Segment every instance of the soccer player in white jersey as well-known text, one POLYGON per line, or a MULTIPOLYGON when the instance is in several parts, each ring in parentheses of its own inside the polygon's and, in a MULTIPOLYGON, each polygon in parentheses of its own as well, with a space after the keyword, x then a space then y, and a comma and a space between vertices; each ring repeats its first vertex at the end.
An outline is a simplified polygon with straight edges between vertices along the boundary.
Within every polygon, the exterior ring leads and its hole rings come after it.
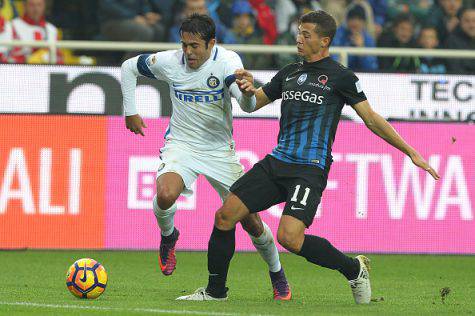
MULTIPOLYGON (((231 96, 237 99, 240 106, 246 112, 254 111, 256 98, 243 95, 235 81, 234 71, 243 68, 240 57, 235 53, 217 45, 215 39, 215 25, 212 19, 205 15, 194 14, 183 21, 180 30, 182 49, 141 55, 127 60, 122 64, 122 88, 126 126, 131 131, 144 137, 145 124, 135 108, 135 96, 136 78, 140 75, 165 81, 169 84, 173 110, 168 129, 165 134, 165 146, 160 150, 161 164, 157 172, 156 193, 153 202, 153 208, 161 233, 159 260, 160 267, 164 275, 171 275, 176 267, 175 246, 180 233, 174 226, 174 215, 177 209, 176 201, 180 194, 192 193, 190 188, 200 174, 204 175, 220 196, 223 202, 229 192, 229 188, 243 173, 243 168, 235 152, 232 134, 232 113, 231 96)), ((290 300, 291 291, 280 263, 278 251, 275 245, 272 232, 257 214, 252 214, 242 222, 242 226, 249 234, 255 247, 268 265, 274 293, 274 300, 290 300)))

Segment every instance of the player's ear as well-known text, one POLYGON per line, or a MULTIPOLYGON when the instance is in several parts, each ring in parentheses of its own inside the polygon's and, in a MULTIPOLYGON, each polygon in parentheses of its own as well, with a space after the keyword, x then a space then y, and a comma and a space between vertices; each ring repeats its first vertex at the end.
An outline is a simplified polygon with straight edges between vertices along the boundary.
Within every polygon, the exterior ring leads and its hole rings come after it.
POLYGON ((208 42, 208 46, 207 48, 211 50, 214 46, 216 44, 216 40, 217 39, 213 38, 208 42))
POLYGON ((323 37, 320 42, 322 48, 329 47, 330 45, 330 37, 323 37))

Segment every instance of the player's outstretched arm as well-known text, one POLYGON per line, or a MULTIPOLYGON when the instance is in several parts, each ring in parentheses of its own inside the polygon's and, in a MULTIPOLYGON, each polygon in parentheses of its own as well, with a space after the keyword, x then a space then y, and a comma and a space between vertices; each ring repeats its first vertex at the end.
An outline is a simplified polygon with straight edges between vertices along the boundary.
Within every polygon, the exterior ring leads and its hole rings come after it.
POLYGON ((271 101, 264 92, 262 88, 256 89, 254 85, 254 80, 252 74, 248 71, 244 69, 239 69, 235 71, 236 83, 243 95, 250 96, 255 96, 256 100, 256 103, 254 108, 251 112, 257 111, 259 109, 272 102, 271 101))
POLYGON ((139 57, 138 56, 127 60, 122 63, 121 70, 121 87, 123 98, 123 104, 126 124, 126 128, 132 132, 144 136, 143 128, 147 127, 143 121, 141 117, 137 112, 135 102, 135 96, 136 84, 137 78, 140 74, 137 67, 137 62, 139 57))
POLYGON ((372 109, 368 101, 366 100, 353 105, 353 107, 357 113, 363 120, 366 126, 374 133, 385 140, 387 142, 409 156, 414 164, 419 167, 430 173, 434 179, 438 180, 440 177, 437 173, 425 160, 417 151, 404 141, 404 140, 396 131, 385 119, 375 112, 372 109))

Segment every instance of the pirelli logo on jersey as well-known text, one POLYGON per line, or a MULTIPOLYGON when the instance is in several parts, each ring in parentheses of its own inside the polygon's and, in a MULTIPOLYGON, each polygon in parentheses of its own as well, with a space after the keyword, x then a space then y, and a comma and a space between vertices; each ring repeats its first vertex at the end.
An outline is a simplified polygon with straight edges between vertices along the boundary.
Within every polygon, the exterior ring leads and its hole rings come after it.
POLYGON ((175 97, 179 100, 186 102, 192 102, 211 103, 222 100, 224 96, 223 89, 213 91, 211 90, 207 91, 197 90, 180 90, 174 89, 175 97))

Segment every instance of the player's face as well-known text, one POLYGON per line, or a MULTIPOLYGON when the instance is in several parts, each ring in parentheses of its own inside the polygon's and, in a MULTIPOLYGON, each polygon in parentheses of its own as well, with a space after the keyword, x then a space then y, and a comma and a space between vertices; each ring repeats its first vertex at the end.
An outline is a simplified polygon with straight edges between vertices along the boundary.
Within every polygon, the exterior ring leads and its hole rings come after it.
POLYGON ((183 32, 181 35, 182 46, 188 66, 193 69, 197 69, 205 62, 209 59, 210 55, 215 43, 215 39, 211 39, 207 46, 206 43, 198 34, 194 34, 186 32, 183 32))
POLYGON ((330 38, 321 36, 316 33, 316 24, 310 23, 301 23, 298 28, 297 41, 297 45, 298 55, 302 57, 307 60, 310 60, 313 55, 317 55, 324 49, 328 47, 330 43, 330 38))

